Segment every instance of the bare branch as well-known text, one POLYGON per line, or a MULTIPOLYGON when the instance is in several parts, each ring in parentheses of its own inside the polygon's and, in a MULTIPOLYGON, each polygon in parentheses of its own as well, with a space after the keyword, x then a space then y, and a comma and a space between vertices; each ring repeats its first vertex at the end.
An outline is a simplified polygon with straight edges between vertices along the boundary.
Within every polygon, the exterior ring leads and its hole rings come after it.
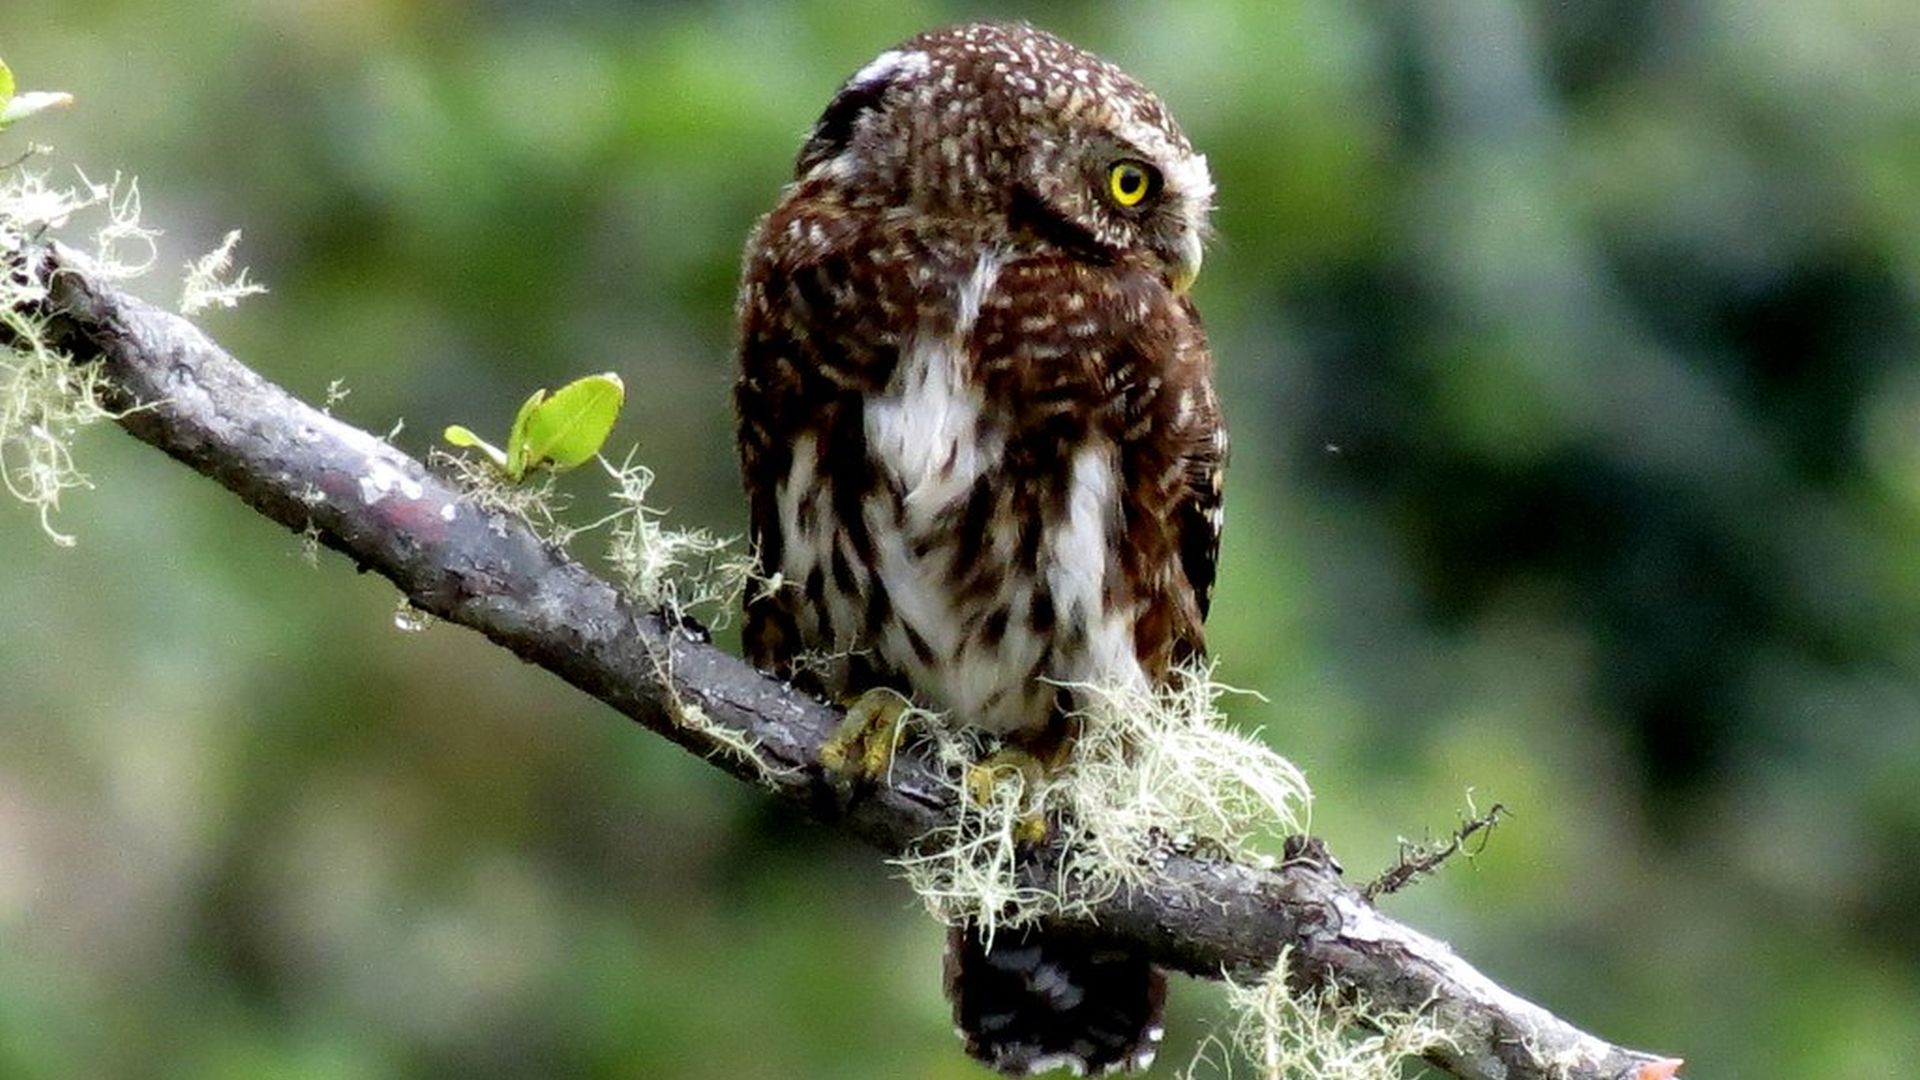
MULTIPOLYGON (((192 324, 90 278, 76 258, 55 247, 0 254, 0 270, 31 258, 50 273, 51 343, 79 362, 102 361, 122 427, 230 489, 261 514, 392 580, 414 607, 473 629, 617 709, 636 722, 885 852, 899 853, 949 818, 948 783, 925 756, 904 748, 888 784, 843 799, 817 768, 818 752, 837 724, 837 711, 764 676, 656 613, 634 609, 614 587, 502 514, 479 509, 417 461, 378 438, 298 401, 225 353, 192 324)), ((1097 935, 1151 955, 1158 962, 1205 978, 1265 972, 1289 946, 1295 975, 1302 984, 1337 987, 1387 1008, 1424 1011, 1453 1035, 1454 1044, 1432 1054, 1433 1064, 1468 1080, 1665 1080, 1680 1063, 1607 1044, 1492 983, 1441 943, 1390 920, 1344 882, 1318 842, 1302 839, 1278 869, 1262 869, 1171 851, 1153 883, 1092 905, 1092 917, 1049 925, 1053 932, 1097 935)), ((1049 879, 1061 853, 1040 849, 1025 870, 1049 879)))
MULTIPOLYGON (((1361 890, 1363 896, 1370 902, 1397 891, 1419 877, 1434 873, 1449 859, 1461 850, 1465 842, 1477 834, 1482 834, 1482 844, 1508 811, 1503 804, 1496 803, 1484 814, 1475 814, 1469 805, 1469 815, 1450 835, 1446 843, 1435 849, 1430 843, 1415 843, 1402 839, 1399 844, 1399 853, 1395 862, 1361 890)), ((1477 850, 1467 855, 1470 862, 1477 850)))

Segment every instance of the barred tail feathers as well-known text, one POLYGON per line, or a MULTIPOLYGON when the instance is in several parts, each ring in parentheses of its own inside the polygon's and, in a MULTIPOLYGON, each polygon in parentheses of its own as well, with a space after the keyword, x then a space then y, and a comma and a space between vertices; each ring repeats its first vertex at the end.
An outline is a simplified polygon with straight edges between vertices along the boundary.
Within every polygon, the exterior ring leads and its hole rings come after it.
POLYGON ((969 1054, 1006 1075, 1023 1076, 1064 1068, 1077 1075, 1099 1076, 1144 1069, 1151 1064, 1163 1034, 1164 974, 1145 959, 1107 947, 1030 931, 999 931, 989 952, 971 926, 950 929, 945 966, 947 994, 953 1005, 956 1028, 969 1054))

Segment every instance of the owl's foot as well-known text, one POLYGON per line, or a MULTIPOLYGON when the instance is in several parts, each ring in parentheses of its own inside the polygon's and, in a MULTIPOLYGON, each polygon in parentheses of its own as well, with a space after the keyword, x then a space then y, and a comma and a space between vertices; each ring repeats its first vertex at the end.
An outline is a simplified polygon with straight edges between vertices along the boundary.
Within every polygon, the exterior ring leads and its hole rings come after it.
POLYGON ((819 756, 820 763, 842 786, 853 787, 867 781, 883 781, 887 776, 910 702, 892 689, 876 688, 862 693, 847 704, 845 715, 832 736, 823 744, 819 756))
MULTIPOLYGON (((977 805, 986 806, 993 800, 996 787, 1003 777, 1010 774, 1019 777, 1023 801, 1037 790, 1049 771, 1049 762, 1022 747, 1009 745, 1002 747, 967 769, 964 783, 969 797, 977 805)), ((1043 809, 1036 805, 1024 811, 1015 822, 1013 832, 1016 841, 1031 844, 1044 842, 1048 834, 1048 826, 1043 809)))

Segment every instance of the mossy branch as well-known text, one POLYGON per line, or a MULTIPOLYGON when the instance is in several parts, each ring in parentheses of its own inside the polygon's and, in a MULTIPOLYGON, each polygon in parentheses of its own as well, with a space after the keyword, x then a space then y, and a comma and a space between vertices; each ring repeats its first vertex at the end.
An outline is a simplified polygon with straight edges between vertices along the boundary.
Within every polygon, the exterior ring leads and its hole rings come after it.
MULTIPOLYGON (((265 517, 342 552, 359 567, 390 578, 412 605, 442 619, 468 626, 680 745, 893 856, 954 820, 950 780, 925 752, 904 749, 888 784, 845 800, 817 768, 819 750, 834 730, 839 712, 755 671, 659 613, 637 609, 614 587, 506 515, 476 506, 451 484, 385 441, 299 401, 228 355, 190 322, 121 293, 59 246, 32 243, 0 254, 0 273, 25 274, 50 284, 27 313, 49 346, 79 364, 100 363, 106 403, 124 429, 227 487, 265 517)), ((1293 983, 1429 1019, 1450 1038, 1428 1058, 1452 1075, 1473 1080, 1659 1080, 1673 1075, 1677 1062, 1607 1044, 1502 989, 1439 943, 1384 916, 1346 883, 1318 843, 1301 840, 1278 868, 1260 868, 1175 852, 1149 879, 1069 910, 1048 924, 1054 932, 1100 935, 1196 976, 1256 981, 1286 954, 1293 983)), ((1036 882, 1055 884, 1064 853, 1044 848, 1028 855, 1021 871, 1036 882)), ((0 347, 20 347, 18 321, 0 320, 0 347)))

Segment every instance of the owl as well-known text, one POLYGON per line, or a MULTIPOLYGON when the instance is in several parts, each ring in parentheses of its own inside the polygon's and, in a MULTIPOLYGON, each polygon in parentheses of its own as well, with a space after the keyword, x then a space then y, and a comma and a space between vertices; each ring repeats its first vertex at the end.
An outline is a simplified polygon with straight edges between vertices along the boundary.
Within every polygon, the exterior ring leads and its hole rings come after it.
MULTIPOLYGON (((1082 711, 1072 686, 1156 688, 1204 650, 1202 627, 1215 577, 1226 444, 1205 336, 1187 291, 1200 267, 1213 188, 1208 169, 1155 94, 1111 64, 1028 25, 975 24, 927 32, 880 54, 839 87, 800 148, 791 184, 749 237, 739 296, 738 446, 762 585, 746 600, 745 650, 756 665, 844 702, 883 688, 1056 762, 1082 711)), ((968 926, 951 930, 946 980, 968 1052, 1009 1075, 1063 1068, 1094 1074, 1145 1067, 1159 1039, 1164 977, 1143 958, 1044 934, 998 934, 990 950, 968 926)))

